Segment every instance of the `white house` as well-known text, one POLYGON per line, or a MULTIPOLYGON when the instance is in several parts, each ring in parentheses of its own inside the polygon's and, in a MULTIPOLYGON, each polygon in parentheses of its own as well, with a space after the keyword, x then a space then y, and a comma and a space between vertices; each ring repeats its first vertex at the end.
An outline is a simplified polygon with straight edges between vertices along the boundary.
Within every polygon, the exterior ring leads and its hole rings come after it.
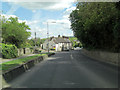
POLYGON ((43 49, 48 49, 48 40, 49 40, 49 49, 55 49, 57 51, 61 51, 68 50, 72 49, 72 44, 68 37, 63 36, 61 37, 60 38, 60 34, 58 37, 52 37, 49 39, 47 39, 43 44, 43 49))

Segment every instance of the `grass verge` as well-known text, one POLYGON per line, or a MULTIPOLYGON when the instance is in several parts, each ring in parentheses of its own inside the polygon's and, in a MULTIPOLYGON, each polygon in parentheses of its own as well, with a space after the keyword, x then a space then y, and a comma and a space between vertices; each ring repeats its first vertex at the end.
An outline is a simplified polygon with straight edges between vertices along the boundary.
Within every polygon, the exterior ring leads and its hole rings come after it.
POLYGON ((36 54, 38 55, 30 56, 23 58, 15 60, 10 61, 0 64, 0 66, 2 66, 2 68, 0 68, 0 70, 2 70, 4 72, 9 70, 22 64, 30 60, 35 59, 40 56, 47 55, 45 54, 36 54))

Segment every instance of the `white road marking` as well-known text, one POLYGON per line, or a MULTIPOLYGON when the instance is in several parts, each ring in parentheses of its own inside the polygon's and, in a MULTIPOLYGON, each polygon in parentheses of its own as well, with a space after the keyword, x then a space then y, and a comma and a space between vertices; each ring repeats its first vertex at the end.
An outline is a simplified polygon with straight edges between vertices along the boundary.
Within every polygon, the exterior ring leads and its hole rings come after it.
POLYGON ((72 53, 70 56, 71 56, 71 59, 73 59, 72 53))

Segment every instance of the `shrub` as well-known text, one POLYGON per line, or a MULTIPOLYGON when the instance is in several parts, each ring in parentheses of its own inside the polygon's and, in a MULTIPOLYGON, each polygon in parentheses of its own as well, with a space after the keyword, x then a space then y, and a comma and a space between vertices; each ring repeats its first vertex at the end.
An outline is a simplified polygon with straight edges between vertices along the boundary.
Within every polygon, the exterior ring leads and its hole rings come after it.
POLYGON ((18 57, 18 53, 17 48, 15 45, 9 45, 2 43, 0 43, 0 47, 2 51, 1 54, 2 52, 2 57, 8 59, 18 57))

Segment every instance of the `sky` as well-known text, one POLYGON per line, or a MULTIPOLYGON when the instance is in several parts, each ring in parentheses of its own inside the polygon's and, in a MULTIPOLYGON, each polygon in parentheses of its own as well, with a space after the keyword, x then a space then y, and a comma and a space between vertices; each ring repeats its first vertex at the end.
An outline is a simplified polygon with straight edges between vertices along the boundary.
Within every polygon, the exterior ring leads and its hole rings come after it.
POLYGON ((49 37, 53 36, 57 37, 59 35, 69 36, 73 36, 73 32, 72 31, 70 28, 70 24, 71 24, 69 20, 69 16, 73 9, 74 11, 76 7, 76 2, 73 0, 43 0, 45 1, 41 0, 2 0, 2 15, 6 17, 6 18, 13 17, 17 17, 19 18, 19 22, 26 22, 27 26, 28 24, 31 29, 30 31, 31 33, 31 37, 29 38, 34 38, 35 36, 35 31, 36 33, 36 37, 45 38, 47 38, 47 31, 48 30, 49 30, 49 37), (47 22, 48 24, 48 29, 47 30, 47 26, 47 22))

